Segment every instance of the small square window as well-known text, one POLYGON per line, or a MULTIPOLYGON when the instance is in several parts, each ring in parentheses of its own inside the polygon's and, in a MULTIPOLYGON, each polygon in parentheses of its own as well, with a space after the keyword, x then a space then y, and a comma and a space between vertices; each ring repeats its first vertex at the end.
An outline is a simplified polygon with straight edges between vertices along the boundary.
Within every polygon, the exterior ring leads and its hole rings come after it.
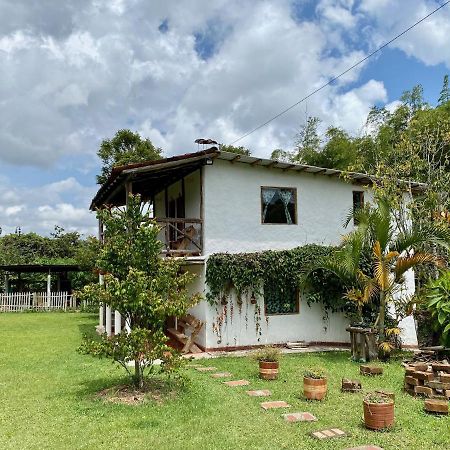
MULTIPOLYGON (((363 208, 364 206, 364 192, 362 191, 353 191, 353 213, 357 212, 358 210, 363 208)), ((358 222, 356 218, 354 218, 354 226, 358 225, 358 222)))
POLYGON ((281 289, 278 286, 274 287, 268 283, 264 285, 264 295, 265 311, 266 315, 271 315, 294 314, 299 313, 299 292, 298 287, 286 286, 281 289))
POLYGON ((268 187, 261 187, 261 219, 263 224, 297 224, 296 199, 296 188, 268 187))

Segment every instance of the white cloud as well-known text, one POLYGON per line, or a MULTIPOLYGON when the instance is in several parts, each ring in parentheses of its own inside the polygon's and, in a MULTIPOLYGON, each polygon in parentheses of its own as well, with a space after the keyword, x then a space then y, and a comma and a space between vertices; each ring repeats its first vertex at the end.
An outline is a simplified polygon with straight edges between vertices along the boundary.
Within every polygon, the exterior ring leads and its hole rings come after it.
POLYGON ((13 232, 19 225, 24 233, 32 231, 47 235, 52 232, 55 225, 61 226, 68 231, 78 231, 87 235, 96 233, 95 215, 89 211, 89 204, 96 188, 83 187, 74 177, 36 187, 32 189, 16 186, 11 188, 11 181, 3 176, 0 180, 0 226, 4 234, 13 232))
MULTIPOLYGON (((428 65, 443 63, 450 69, 450 48, 449 44, 450 26, 450 7, 446 6, 393 43, 391 47, 397 48, 414 57, 428 65)), ((433 0, 408 0, 406 8, 404 2, 393 0, 362 0, 359 9, 365 14, 368 19, 373 21, 370 35, 373 37, 373 44, 378 45, 399 33, 437 8, 440 4, 433 0)))
POLYGON ((6 216, 12 216, 16 215, 21 211, 23 210, 24 206, 25 205, 15 205, 6 208, 5 211, 6 216))
MULTIPOLYGON (((17 28, 0 36, 9 50, 0 67, 0 96, 4 104, 0 111, 0 158, 9 163, 50 166, 66 155, 92 158, 102 138, 110 136, 119 128, 130 127, 142 131, 170 154, 194 150, 194 138, 205 136, 228 142, 269 118, 361 58, 362 52, 346 47, 340 31, 330 31, 332 23, 344 29, 355 25, 358 16, 352 14, 352 0, 322 0, 317 8, 323 19, 318 21, 292 19, 292 4, 288 0, 272 1, 198 0, 190 2, 99 1, 91 2, 85 0, 75 7, 52 8, 52 12, 59 15, 60 23, 57 27, 52 14, 43 22, 39 9, 32 18, 26 9, 13 11, 17 28), (213 55, 206 61, 196 50, 196 36, 207 35, 203 45, 213 47, 213 55), (168 29, 162 33, 158 28, 164 21, 168 29), (338 56, 331 53, 332 48, 338 49, 338 56)), ((289 146, 304 112, 302 106, 243 143, 258 153, 269 154, 273 146, 289 146)), ((335 105, 346 92, 348 83, 357 81, 360 68, 350 73, 335 86, 322 92, 307 104, 309 114, 321 115, 325 122, 335 117, 335 111, 325 111, 324 105, 335 105), (330 96, 337 100, 330 103, 330 96)), ((360 97, 369 108, 368 98, 360 97)), ((355 97, 361 92, 354 90, 355 97)))
POLYGON ((354 4, 354 0, 320 0, 316 9, 319 15, 333 25, 341 26, 347 29, 352 28, 356 25, 358 18, 352 11, 354 4))

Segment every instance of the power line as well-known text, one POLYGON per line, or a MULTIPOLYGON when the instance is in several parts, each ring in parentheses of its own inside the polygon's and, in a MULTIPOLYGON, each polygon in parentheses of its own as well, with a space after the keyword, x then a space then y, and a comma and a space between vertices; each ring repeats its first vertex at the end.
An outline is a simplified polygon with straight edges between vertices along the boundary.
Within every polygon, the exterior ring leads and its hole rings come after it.
POLYGON ((450 0, 448 0, 437 8, 391 39, 382 45, 365 57, 347 69, 307 95, 295 103, 285 109, 262 124, 251 130, 232 142, 230 145, 234 144, 262 128, 286 113, 314 95, 358 66, 389 45, 393 42, 407 33, 412 29, 421 23, 441 9, 450 3, 450 0))

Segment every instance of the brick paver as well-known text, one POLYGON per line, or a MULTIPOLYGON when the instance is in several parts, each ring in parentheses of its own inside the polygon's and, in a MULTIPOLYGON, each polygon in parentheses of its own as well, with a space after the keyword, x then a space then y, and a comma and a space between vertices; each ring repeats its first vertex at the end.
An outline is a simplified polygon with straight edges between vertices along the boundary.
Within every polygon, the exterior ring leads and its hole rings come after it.
POLYGON ((268 402, 264 402, 260 404, 261 406, 264 410, 280 408, 286 408, 290 407, 290 405, 284 401, 272 401, 268 402))
POLYGON ((317 421, 317 419, 315 416, 308 412, 297 412, 295 413, 283 414, 284 419, 288 422, 296 422, 313 421, 317 421))
POLYGON ((318 431, 311 433, 312 436, 320 440, 325 439, 341 437, 343 437, 347 435, 345 432, 337 428, 330 428, 324 430, 318 431))
POLYGON ((228 381, 223 383, 230 387, 245 386, 250 384, 251 383, 247 380, 235 380, 231 381, 228 381))
POLYGON ((218 372, 220 373, 215 373, 210 376, 213 378, 225 378, 230 377, 233 375, 229 372, 218 372))
POLYGON ((272 394, 270 390, 249 390, 251 391, 247 391, 247 393, 249 396, 258 397, 262 397, 271 396, 272 394))
POLYGON ((384 449, 378 446, 372 445, 364 445, 362 446, 355 447, 344 449, 347 450, 382 450, 384 449))
POLYGON ((196 370, 200 372, 216 371, 218 369, 215 367, 197 367, 196 370))

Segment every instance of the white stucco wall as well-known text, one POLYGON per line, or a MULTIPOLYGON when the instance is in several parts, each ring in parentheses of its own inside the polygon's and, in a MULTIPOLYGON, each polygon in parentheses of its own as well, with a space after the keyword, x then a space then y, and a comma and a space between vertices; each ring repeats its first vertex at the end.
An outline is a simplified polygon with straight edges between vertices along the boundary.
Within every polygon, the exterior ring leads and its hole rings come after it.
MULTIPOLYGON (((325 244, 338 244, 342 236, 352 228, 344 228, 343 224, 352 207, 352 191, 365 190, 365 202, 372 201, 372 192, 360 186, 347 183, 339 178, 293 172, 219 160, 215 160, 213 166, 204 166, 204 256, 219 252, 251 252, 272 249, 288 249, 310 243, 325 244), (261 186, 297 188, 297 225, 278 225, 261 224, 261 186)), ((324 312, 319 304, 309 306, 301 300, 299 314, 269 316, 267 322, 263 311, 261 317, 262 334, 259 338, 255 331, 254 310, 256 306, 244 302, 241 315, 238 306, 233 300, 233 317, 228 306, 227 319, 221 327, 221 337, 213 332, 213 323, 217 321, 218 311, 204 301, 191 310, 192 314, 206 323, 196 341, 205 348, 238 347, 303 340, 307 342, 349 342, 349 336, 345 329, 348 323, 343 314, 330 313, 327 321, 323 320, 324 312)), ((200 217, 200 171, 185 178, 186 217, 200 217)), ((403 342, 407 345, 417 345, 413 318, 407 318, 401 323, 403 342)), ((191 287, 192 292, 205 292, 205 265, 188 267, 198 276, 191 287)), ((163 218, 164 194, 156 196, 156 214, 163 218)), ((412 272, 407 279, 408 292, 414 292, 414 280, 412 272)), ((180 188, 179 183, 169 188, 169 196, 177 196, 180 188)), ((264 311, 263 299, 258 299, 260 308, 264 311)), ((219 306, 219 315, 224 307, 219 306)))
MULTIPOLYGON (((214 331, 213 324, 217 322, 217 317, 224 312, 224 306, 220 305, 216 307, 210 305, 204 300, 189 311, 193 315, 206 323, 195 341, 204 348, 211 349, 229 347, 243 347, 267 344, 277 344, 292 341, 344 343, 348 341, 348 334, 345 330, 348 322, 344 315, 339 313, 329 314, 328 320, 323 320, 324 312, 320 305, 314 304, 309 307, 304 301, 300 300, 300 310, 298 314, 280 315, 270 315, 266 317, 264 313, 264 302, 262 298, 258 298, 258 304, 262 311, 260 324, 261 328, 261 336, 256 331, 255 306, 246 301, 243 304, 241 314, 235 298, 228 303, 226 319, 223 323, 220 333, 214 331)), ((187 269, 197 276, 189 289, 191 293, 201 292, 205 296, 205 265, 187 265, 187 269)))
POLYGON ((309 343, 317 342, 326 343, 346 343, 350 339, 345 329, 348 323, 343 314, 330 314, 327 320, 323 320, 324 312, 320 305, 314 304, 309 307, 304 301, 300 301, 300 312, 296 314, 265 316, 264 311, 264 299, 258 298, 258 304, 261 310, 261 336, 257 332, 255 316, 255 306, 246 301, 243 302, 241 314, 234 298, 233 302, 233 314, 231 314, 230 304, 227 305, 227 319, 224 323, 219 334, 214 332, 212 326, 218 314, 222 314, 224 306, 220 305, 216 308, 207 305, 208 320, 207 343, 207 348, 236 347, 241 347, 270 344, 277 344, 289 342, 302 341, 309 343))
POLYGON ((342 235, 349 231, 342 225, 352 206, 352 190, 364 190, 363 187, 346 183, 338 178, 279 170, 239 163, 232 164, 222 160, 215 160, 213 165, 205 167, 205 254, 221 252, 248 252, 272 249, 288 249, 309 243, 326 244, 338 244, 342 235), (261 186, 288 187, 297 188, 297 211, 298 223, 294 225, 277 224, 271 225, 261 223, 261 186))

